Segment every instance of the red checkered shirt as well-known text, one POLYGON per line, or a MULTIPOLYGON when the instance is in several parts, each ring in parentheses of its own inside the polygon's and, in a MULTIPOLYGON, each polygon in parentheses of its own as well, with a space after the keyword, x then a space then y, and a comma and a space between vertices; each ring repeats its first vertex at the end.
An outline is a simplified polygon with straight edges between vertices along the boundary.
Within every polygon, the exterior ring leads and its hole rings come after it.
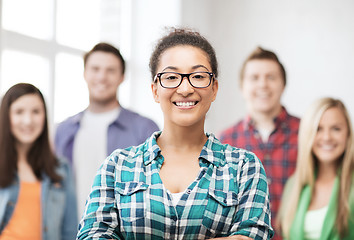
POLYGON ((283 106, 281 113, 274 119, 275 125, 275 129, 271 134, 267 142, 263 142, 260 134, 257 129, 256 129, 252 120, 249 116, 232 127, 223 131, 220 136, 220 141, 239 148, 243 148, 255 153, 262 162, 265 169, 269 185, 272 219, 275 219, 280 204, 283 188, 287 180, 293 173, 296 167, 297 149, 297 140, 299 124, 299 118, 289 115, 283 106))

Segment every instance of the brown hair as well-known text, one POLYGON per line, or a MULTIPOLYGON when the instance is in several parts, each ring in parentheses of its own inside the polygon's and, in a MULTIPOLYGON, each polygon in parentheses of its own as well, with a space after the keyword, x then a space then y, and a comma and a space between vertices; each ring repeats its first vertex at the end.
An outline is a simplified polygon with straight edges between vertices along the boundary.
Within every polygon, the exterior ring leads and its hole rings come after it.
POLYGON ((55 171, 55 167, 59 164, 50 146, 48 128, 47 112, 43 96, 38 88, 30 84, 24 83, 20 83, 13 86, 7 91, 3 97, 0 108, 0 183, 0 187, 7 187, 15 180, 17 173, 17 168, 18 154, 15 145, 15 138, 11 132, 11 128, 9 111, 12 103, 22 96, 29 94, 34 94, 40 97, 43 103, 45 112, 45 117, 44 126, 42 132, 28 152, 27 160, 33 171, 37 179, 41 180, 43 176, 43 173, 47 174, 53 182, 58 182, 62 179, 55 171))
POLYGON ((122 74, 126 73, 125 72, 125 61, 121 54, 119 50, 113 46, 107 43, 102 42, 97 44, 96 44, 91 50, 84 55, 84 66, 86 66, 87 61, 90 55, 94 53, 95 52, 99 51, 107 53, 111 53, 115 55, 121 62, 122 66, 122 74))
POLYGON ((168 34, 160 39, 157 44, 151 56, 149 65, 153 80, 157 72, 157 67, 160 61, 160 57, 163 53, 165 51, 170 48, 181 45, 187 45, 191 46, 196 47, 204 51, 208 56, 210 64, 212 68, 212 71, 217 78, 218 73, 218 65, 214 48, 210 44, 207 39, 200 35, 200 33, 189 29, 184 28, 178 29, 180 28, 170 28, 168 34))
POLYGON ((285 69, 275 53, 268 50, 266 50, 260 47, 257 47, 247 58, 244 62, 241 69, 240 74, 240 80, 241 84, 242 84, 244 77, 244 73, 246 65, 249 61, 254 60, 271 60, 275 62, 279 65, 282 77, 284 84, 285 87, 286 83, 286 74, 285 69))

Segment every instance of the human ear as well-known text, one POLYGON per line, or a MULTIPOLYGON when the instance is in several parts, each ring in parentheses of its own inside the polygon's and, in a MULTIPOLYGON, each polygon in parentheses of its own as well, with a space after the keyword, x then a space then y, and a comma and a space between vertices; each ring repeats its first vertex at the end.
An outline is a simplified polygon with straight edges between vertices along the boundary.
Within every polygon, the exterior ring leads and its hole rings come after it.
POLYGON ((151 83, 151 88, 153 96, 154 99, 156 103, 160 103, 159 98, 158 92, 157 85, 156 83, 151 83))
POLYGON ((214 79, 213 83, 212 84, 213 96, 212 101, 215 101, 217 95, 218 89, 218 80, 214 79))
POLYGON ((121 74, 119 80, 118 86, 119 86, 123 83, 125 79, 125 75, 123 74, 121 74))
POLYGON ((84 69, 83 74, 84 79, 87 84, 86 75, 86 69, 84 69))

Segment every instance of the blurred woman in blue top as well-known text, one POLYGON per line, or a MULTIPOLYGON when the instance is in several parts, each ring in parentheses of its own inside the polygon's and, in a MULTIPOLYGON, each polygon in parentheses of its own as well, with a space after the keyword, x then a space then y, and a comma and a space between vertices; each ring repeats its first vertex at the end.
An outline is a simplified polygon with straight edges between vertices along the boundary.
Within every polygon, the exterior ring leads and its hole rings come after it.
POLYGON ((125 239, 199 239, 227 237, 233 239, 269 239, 273 233, 270 224, 269 202, 268 189, 264 170, 260 162, 254 154, 219 142, 213 134, 204 132, 205 117, 218 92, 218 75, 217 62, 214 50, 208 41, 197 32, 185 29, 172 29, 168 34, 159 40, 150 59, 150 68, 152 76, 151 88, 155 102, 160 104, 164 117, 164 127, 162 131, 155 133, 142 145, 117 150, 108 157, 97 174, 87 203, 85 212, 79 228, 78 239, 104 238, 125 239))
POLYGON ((69 167, 66 163, 57 159, 53 153, 49 142, 47 112, 44 99, 39 89, 30 84, 22 83, 13 86, 7 91, 2 100, 0 110, 0 239, 22 239, 69 240, 75 237, 77 230, 76 199, 74 192, 71 174, 69 167))

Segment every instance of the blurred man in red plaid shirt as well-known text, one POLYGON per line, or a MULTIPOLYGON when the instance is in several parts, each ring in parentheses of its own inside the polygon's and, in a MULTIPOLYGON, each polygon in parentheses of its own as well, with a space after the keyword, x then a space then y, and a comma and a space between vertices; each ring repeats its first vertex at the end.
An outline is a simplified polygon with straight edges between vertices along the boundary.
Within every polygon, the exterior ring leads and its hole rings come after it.
MULTIPOLYGON (((259 47, 251 53, 242 66, 240 77, 240 84, 243 95, 247 103, 248 115, 242 120, 235 125, 223 131, 220 137, 221 142, 249 150, 255 153, 263 163, 268 180, 272 215, 272 219, 274 223, 279 206, 284 185, 286 181, 295 169, 297 153, 297 140, 299 121, 298 117, 290 116, 281 103, 281 97, 286 85, 286 75, 285 70, 275 53, 259 47)), ((276 234, 273 239, 281 239, 280 234, 276 234)))

